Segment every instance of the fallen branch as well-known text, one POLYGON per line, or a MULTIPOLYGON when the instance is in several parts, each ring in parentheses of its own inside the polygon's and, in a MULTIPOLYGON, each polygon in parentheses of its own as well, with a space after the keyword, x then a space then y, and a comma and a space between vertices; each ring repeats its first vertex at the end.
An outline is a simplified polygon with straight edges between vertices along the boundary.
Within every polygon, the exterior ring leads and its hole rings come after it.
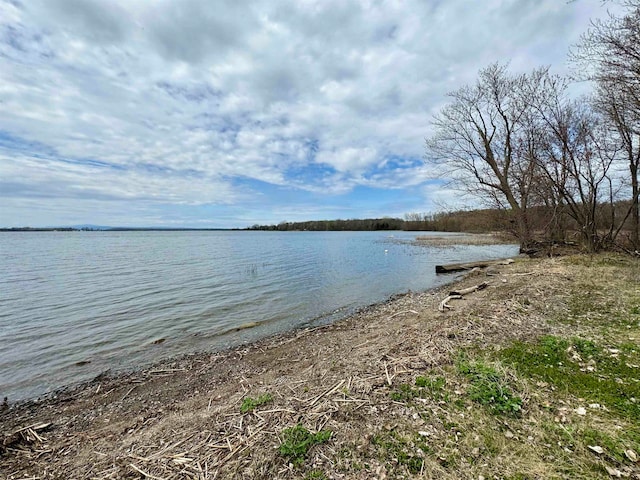
POLYGON ((438 308, 439 312, 445 312, 445 310, 451 309, 454 308, 447 303, 451 300, 457 299, 461 299, 463 295, 449 295, 441 302, 438 308))
POLYGON ((463 289, 452 291, 449 294, 439 305, 438 309, 441 313, 454 308, 447 302, 456 299, 462 299, 464 295, 472 293, 476 291, 482 290, 489 286, 489 283, 483 282, 477 285, 463 289))
POLYGON ((472 293, 476 291, 482 290, 489 286, 489 283, 485 282, 483 282, 479 284, 474 286, 459 290, 451 291, 449 294, 450 296, 455 295, 463 296, 472 293))

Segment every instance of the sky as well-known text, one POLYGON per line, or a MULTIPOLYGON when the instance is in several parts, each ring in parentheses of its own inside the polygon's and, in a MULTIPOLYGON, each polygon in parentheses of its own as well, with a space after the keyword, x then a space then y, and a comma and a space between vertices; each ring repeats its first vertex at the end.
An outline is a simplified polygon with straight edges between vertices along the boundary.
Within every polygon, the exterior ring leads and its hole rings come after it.
POLYGON ((513 73, 549 64, 553 73, 568 73, 567 52, 594 19, 605 17, 613 5, 597 0, 399 0, 387 1, 315 0, 269 1, 181 0, 0 0, 0 227, 82 225, 232 228, 301 220, 381 217, 475 206, 451 188, 424 159, 431 119, 447 101, 447 93, 476 80, 478 70, 495 61, 508 62, 513 73))

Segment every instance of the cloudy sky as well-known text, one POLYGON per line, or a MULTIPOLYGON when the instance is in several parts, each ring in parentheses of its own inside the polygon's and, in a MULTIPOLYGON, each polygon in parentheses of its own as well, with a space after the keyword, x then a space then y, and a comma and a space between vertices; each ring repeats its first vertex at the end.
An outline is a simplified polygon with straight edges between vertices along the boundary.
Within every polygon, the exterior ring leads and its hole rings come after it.
POLYGON ((447 92, 474 80, 479 69, 494 61, 509 61, 512 71, 526 71, 541 65, 551 65, 554 73, 567 72, 566 51, 588 27, 590 19, 607 15, 601 0, 429 0, 357 1, 339 0, 245 1, 231 0, 0 0, 0 226, 39 226, 89 224, 133 226, 243 227, 258 223, 318 219, 396 216, 460 205, 458 195, 440 187, 442 182, 424 160, 424 140, 429 134, 430 118, 445 104, 447 92))

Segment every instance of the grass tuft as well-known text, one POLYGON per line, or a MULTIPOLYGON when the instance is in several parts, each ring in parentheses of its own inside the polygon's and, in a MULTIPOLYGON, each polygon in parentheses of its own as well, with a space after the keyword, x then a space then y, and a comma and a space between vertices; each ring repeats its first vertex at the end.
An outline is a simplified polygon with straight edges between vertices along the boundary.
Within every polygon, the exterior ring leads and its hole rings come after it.
POLYGON ((279 453, 296 466, 300 466, 304 461, 309 451, 313 446, 324 443, 330 439, 332 434, 331 430, 322 430, 316 433, 312 433, 301 425, 299 424, 294 427, 288 428, 283 431, 284 440, 279 447, 279 453))
POLYGON ((398 431, 391 430, 391 431, 372 436, 371 443, 378 448, 381 454, 381 460, 387 461, 391 460, 396 462, 400 466, 406 468, 410 474, 417 474, 422 471, 424 464, 424 455, 430 451, 423 438, 416 434, 414 439, 401 435, 398 431))
POLYGON ((442 377, 437 376, 431 377, 418 376, 415 381, 415 388, 408 384, 402 384, 397 387, 395 391, 391 392, 390 396, 392 400, 400 402, 407 403, 411 401, 415 398, 432 398, 436 400, 440 400, 449 401, 449 396, 445 389, 446 384, 446 380, 442 377))
POLYGON ((489 408, 495 414, 506 414, 516 416, 520 414, 522 407, 522 399, 514 394, 509 387, 503 377, 495 368, 480 361, 469 361, 465 359, 460 359, 457 364, 458 372, 464 375, 471 382, 471 386, 469 390, 469 397, 474 401, 489 408))
POLYGON ((327 478, 325 474, 320 470, 312 470, 305 475, 304 480, 327 480, 327 478))
POLYGON ((255 399, 251 397, 245 397, 240 407, 240 411, 243 413, 247 413, 251 411, 260 406, 264 405, 273 401, 273 396, 270 394, 264 394, 259 396, 259 397, 255 399))

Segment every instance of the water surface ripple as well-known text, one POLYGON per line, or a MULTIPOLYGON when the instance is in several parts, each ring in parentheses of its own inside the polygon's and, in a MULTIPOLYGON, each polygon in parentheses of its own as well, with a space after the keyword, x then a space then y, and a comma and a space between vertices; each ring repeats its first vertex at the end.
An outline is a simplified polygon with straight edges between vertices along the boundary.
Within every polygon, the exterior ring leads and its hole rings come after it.
POLYGON ((479 246, 427 247, 408 244, 415 234, 403 232, 190 232, 0 232, 0 397, 7 396, 13 401, 38 396, 52 389, 88 379, 108 369, 128 369, 184 353, 225 348, 297 327, 328 322, 366 305, 384 300, 394 293, 424 290, 447 281, 448 277, 435 277, 434 264, 489 258, 501 258, 518 253, 515 246, 479 246), (252 328, 237 328, 258 323, 252 328))

